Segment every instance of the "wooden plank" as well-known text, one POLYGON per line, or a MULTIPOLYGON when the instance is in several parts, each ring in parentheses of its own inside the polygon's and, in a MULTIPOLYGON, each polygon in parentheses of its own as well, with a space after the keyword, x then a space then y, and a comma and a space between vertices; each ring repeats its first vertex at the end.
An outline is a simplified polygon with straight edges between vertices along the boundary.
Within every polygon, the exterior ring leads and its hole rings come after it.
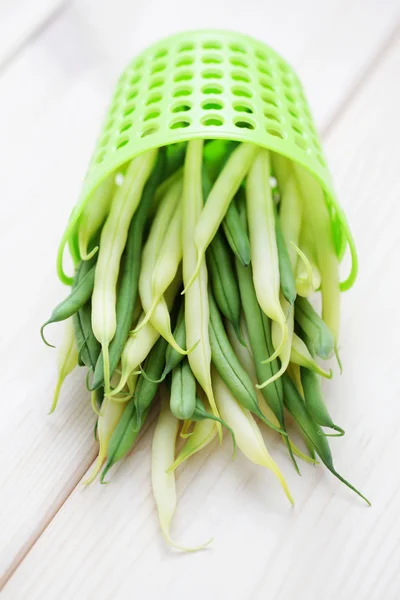
POLYGON ((68 0, 35 0, 35 3, 28 0, 15 0, 7 2, 0 4, 0 69, 7 65, 7 64, 29 40, 41 31, 59 12, 66 4, 68 0))
MULTIPOLYGON (((142 3, 136 7, 124 0, 109 5, 105 2, 77 2, 1 76, 0 87, 3 110, 0 119, 0 137, 8 142, 0 151, 7 166, 0 182, 1 196, 17 200, 5 203, 1 247, 4 257, 11 247, 14 259, 6 262, 2 274, 13 292, 4 296, 4 313, 11 316, 2 323, 3 348, 1 352, 3 394, 7 400, 0 428, 0 453, 5 485, 0 487, 1 523, 0 573, 10 573, 57 511, 93 457, 94 447, 91 431, 93 421, 81 376, 73 376, 63 395, 60 410, 48 420, 45 416, 55 379, 54 355, 38 342, 38 327, 64 291, 55 281, 53 262, 57 243, 71 207, 77 195, 104 107, 119 67, 134 51, 170 30, 205 25, 205 15, 197 23, 179 3, 167 18, 163 3, 142 3), (157 13, 151 33, 145 23, 157 13), (118 44, 111 34, 118 30, 118 44), (8 358, 18 355, 18 364, 8 358)), ((366 57, 380 47, 392 25, 396 9, 383 11, 370 1, 359 16, 353 7, 360 6, 359 0, 345 3, 353 22, 353 38, 365 44, 363 54, 352 40, 345 66, 339 70, 333 41, 344 22, 337 2, 325 2, 323 10, 316 2, 305 2, 300 11, 297 3, 278 3, 261 9, 259 3, 247 4, 253 10, 254 34, 266 39, 260 23, 267 18, 276 24, 268 39, 306 74, 308 61, 313 61, 316 74, 313 85, 317 88, 319 66, 315 63, 317 55, 332 74, 331 83, 315 103, 321 127, 334 114, 333 94, 338 87, 345 92, 365 68, 366 57), (319 37, 313 35, 318 25, 319 37)), ((200 539, 204 527, 233 546, 235 533, 229 529, 229 519, 236 522, 238 511, 244 523, 240 538, 244 549, 254 535, 259 552, 265 557, 260 531, 277 540, 282 527, 291 527, 279 493, 269 474, 259 474, 242 462, 227 470, 229 447, 217 452, 182 498, 180 534, 187 529, 188 539, 200 539), (201 506, 204 511, 211 511, 212 519, 199 520, 201 506), (270 510, 276 511, 277 522, 271 521, 270 510), (266 495, 263 483, 272 484, 266 495), (260 516, 261 521, 253 522, 252 515, 260 516)), ((137 540, 138 552, 145 543, 163 564, 163 572, 168 580, 178 576, 169 574, 170 564, 159 535, 151 501, 144 502, 149 493, 147 438, 111 486, 76 492, 60 512, 60 518, 72 501, 77 520, 96 516, 101 522, 105 510, 115 517, 115 506, 121 506, 120 527, 126 527, 135 492, 137 514, 147 522, 144 528, 136 515, 126 534, 137 540), (126 490, 123 481, 127 477, 132 491, 126 490), (83 499, 94 504, 92 513, 83 499), (143 485, 138 494, 135 481, 143 485), (128 468, 136 477, 129 480, 128 468)), ((243 594, 258 572, 244 552, 237 553, 237 570, 222 562, 226 548, 224 543, 210 553, 216 556, 223 574, 230 574, 243 594), (245 562, 249 576, 240 580, 240 560, 245 562)), ((235 23, 229 14, 225 26, 251 32, 251 20, 243 5, 235 4, 235 23)), ((320 475, 304 480, 298 495, 300 509, 320 475)), ((211 25, 222 26, 223 9, 202 3, 205 13, 214 14, 211 25)), ((181 476, 184 484, 194 476, 193 466, 181 476)), ((210 567, 210 554, 204 552, 203 566, 210 567)), ((150 584, 155 591, 163 578, 150 584)), ((18 589, 19 574, 15 581, 10 589, 18 589)), ((59 340, 59 332, 55 329, 52 340, 59 340)), ((32 552, 28 561, 35 561, 36 550, 32 552)), ((347 33, 342 42, 348 45, 350 37, 347 33)), ((76 591, 77 579, 69 584, 76 591)), ((143 573, 150 573, 150 567, 145 565, 143 573)), ((182 589, 176 579, 174 590, 182 589)), ((111 528, 108 518, 102 525, 111 528)), ((207 453, 194 466, 200 466, 207 453)))

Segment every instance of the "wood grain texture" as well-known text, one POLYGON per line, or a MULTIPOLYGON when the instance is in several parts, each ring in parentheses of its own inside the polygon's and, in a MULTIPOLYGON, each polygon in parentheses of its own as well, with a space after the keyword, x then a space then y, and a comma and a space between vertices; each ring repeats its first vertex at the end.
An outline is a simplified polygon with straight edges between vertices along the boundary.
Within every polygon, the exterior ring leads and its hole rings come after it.
POLYGON ((68 0, 35 0, 35 3, 28 0, 3 0, 0 6, 0 70, 6 67, 7 65, 30 40, 40 33, 45 26, 60 13, 63 7, 67 4, 68 0))
MULTIPOLYGON (((12 569, 45 529, 4 590, 4 598, 126 598, 139 591, 144 600, 167 593, 179 599, 187 596, 288 599, 304 589, 304 597, 331 599, 397 599, 400 594, 397 513, 399 480, 395 462, 399 386, 395 372, 399 357, 395 332, 400 326, 396 310, 399 285, 394 273, 400 251, 396 221, 399 187, 397 172, 399 121, 394 118, 400 98, 398 81, 400 50, 396 45, 332 128, 326 146, 336 184, 356 237, 361 257, 360 279, 355 290, 344 296, 342 348, 345 373, 326 387, 331 408, 350 434, 333 444, 337 466, 375 502, 369 510, 321 469, 304 466, 301 480, 292 471, 281 449, 271 437, 270 448, 284 469, 297 500, 295 510, 289 508, 272 475, 250 465, 242 456, 232 465, 230 441, 220 448, 214 443, 179 474, 180 501, 174 535, 189 545, 215 536, 214 548, 193 556, 180 556, 166 549, 160 536, 150 488, 150 433, 140 441, 133 455, 113 473, 112 485, 73 490, 93 458, 92 417, 81 373, 72 375, 63 392, 58 412, 45 418, 55 380, 55 355, 38 342, 38 326, 65 291, 54 279, 54 257, 58 239, 77 194, 114 79, 128 57, 158 37, 180 29, 207 26, 240 29, 266 40, 295 64, 305 82, 321 129, 327 125, 393 31, 399 8, 398 2, 354 1, 296 2, 233 2, 231 11, 208 1, 188 12, 183 3, 113 1, 88 1, 72 3, 62 16, 17 58, 0 79, 0 137, 8 142, 0 151, 5 166, 1 180, 1 247, 5 258, 2 275, 12 293, 4 294, 0 357, 4 417, 0 422, 0 457, 4 484, 0 488, 0 575, 12 569)), ((57 327, 48 332, 54 342, 60 338, 57 327)))

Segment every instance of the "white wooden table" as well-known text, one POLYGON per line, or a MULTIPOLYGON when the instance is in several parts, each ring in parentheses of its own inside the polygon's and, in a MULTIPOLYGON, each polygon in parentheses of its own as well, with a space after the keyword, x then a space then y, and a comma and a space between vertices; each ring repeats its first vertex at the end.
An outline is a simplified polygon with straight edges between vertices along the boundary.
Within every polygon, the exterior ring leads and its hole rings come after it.
MULTIPOLYGON (((130 599, 185 598, 200 599, 267 600, 398 600, 400 596, 400 491, 399 445, 400 401, 400 323, 398 301, 400 294, 400 87, 399 0, 231 0, 229 10, 225 1, 207 0, 194 4, 180 0, 34 0, 3 0, 0 9, 0 229, 2 290, 0 342, 1 398, 0 441, 0 569, 4 600, 130 599), (179 30, 205 27, 229 28, 252 34, 276 48, 294 65, 303 80, 322 135, 340 199, 345 208, 358 245, 361 268, 356 288, 343 296, 342 353, 345 371, 326 386, 329 406, 348 434, 332 444, 337 467, 374 502, 370 509, 321 468, 303 466, 301 479, 294 473, 280 448, 272 446, 296 498, 295 508, 289 508, 271 474, 253 467, 241 456, 232 464, 230 444, 210 446, 182 468, 178 475, 179 505, 174 527, 175 536, 189 544, 214 536, 213 548, 187 556, 167 549, 160 535, 150 485, 150 431, 143 436, 132 455, 114 471, 111 485, 82 488, 81 481, 97 454, 92 434, 93 418, 80 372, 67 379, 58 410, 51 418, 46 416, 56 376, 54 354, 40 343, 38 327, 64 292, 55 275, 54 260, 57 243, 80 186, 102 115, 118 72, 135 53, 159 37, 179 30)), ((56 342, 60 332, 54 328, 52 334, 56 342)))

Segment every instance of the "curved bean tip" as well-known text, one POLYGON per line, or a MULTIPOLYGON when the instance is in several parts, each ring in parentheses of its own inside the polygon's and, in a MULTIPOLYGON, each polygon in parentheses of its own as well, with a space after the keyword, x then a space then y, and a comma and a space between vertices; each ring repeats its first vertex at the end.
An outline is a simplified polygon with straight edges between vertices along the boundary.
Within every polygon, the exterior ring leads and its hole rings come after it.
POLYGON ((181 293, 181 295, 183 295, 187 292, 194 282, 198 276, 200 271, 201 266, 204 259, 204 251, 202 250, 203 251, 198 251, 198 257, 196 267, 192 275, 189 280, 188 284, 185 287, 181 293))
POLYGON ((97 244, 89 253, 85 252, 81 252, 81 260, 86 261, 90 260, 98 251, 99 247, 97 244))
POLYGON ((340 360, 339 350, 336 344, 335 343, 334 349, 334 353, 339 367, 340 375, 343 373, 343 367, 341 359, 340 360))
MULTIPOLYGON (((282 337, 278 347, 271 356, 261 362, 261 364, 268 364, 277 358, 280 354, 286 342, 288 334, 288 327, 286 319, 285 320, 285 316, 283 321, 278 323, 281 327, 282 333, 282 337)), ((277 378, 268 380, 270 383, 276 379, 277 378)), ((284 317, 283 311, 282 314, 284 317)), ((258 388, 261 389, 263 388, 258 388)))
POLYGON ((47 340, 44 335, 44 330, 47 325, 51 323, 51 320, 47 321, 41 326, 40 333, 42 341, 43 341, 48 347, 55 348, 55 345, 50 344, 47 340))
POLYGON ((273 430, 282 435, 287 437, 288 433, 280 427, 276 426, 270 421, 262 414, 261 410, 260 410, 255 413, 264 423, 266 425, 273 430))
POLYGON ((105 478, 112 465, 112 464, 109 460, 106 465, 101 474, 100 479, 100 484, 105 485, 109 484, 110 483, 109 481, 105 481, 105 478))
MULTIPOLYGON (((97 391, 92 391, 91 394, 91 404, 93 412, 98 416, 100 416, 100 411, 97 405, 96 392, 97 391)), ((88 377, 89 375, 89 371, 87 375, 88 377)))
POLYGON ((162 383, 165 379, 169 371, 164 369, 159 379, 152 379, 148 376, 143 368, 141 368, 139 372, 134 372, 143 376, 148 382, 156 384, 162 383))

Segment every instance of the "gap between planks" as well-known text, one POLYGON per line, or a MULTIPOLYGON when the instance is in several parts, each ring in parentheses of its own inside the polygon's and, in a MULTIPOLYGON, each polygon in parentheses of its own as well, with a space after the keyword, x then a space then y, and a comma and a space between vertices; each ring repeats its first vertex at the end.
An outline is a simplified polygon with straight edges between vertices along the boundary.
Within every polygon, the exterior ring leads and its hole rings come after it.
POLYGON ((28 47, 38 39, 38 37, 50 27, 61 17, 68 6, 71 0, 63 0, 62 3, 56 6, 41 20, 33 26, 32 30, 27 32, 25 37, 18 43, 18 42, 7 51, 7 49, 3 57, 0 56, 0 76, 28 47))
MULTIPOLYGON (((73 478, 52 509, 48 511, 35 531, 22 547, 9 567, 0 580, 0 593, 50 524, 60 511, 71 495, 78 486, 97 458, 97 450, 94 450, 73 478)), ((381 47, 357 79, 345 98, 334 111, 333 115, 325 127, 322 127, 321 134, 322 139, 327 137, 346 111, 378 69, 398 40, 400 33, 400 22, 398 22, 381 47)), ((16 56, 28 46, 30 42, 51 25, 65 9, 68 0, 50 15, 16 50, 5 63, 0 64, 0 75, 4 66, 8 66, 16 56)), ((155 413, 149 421, 146 427, 142 432, 139 439, 145 435, 155 420, 155 413)))

